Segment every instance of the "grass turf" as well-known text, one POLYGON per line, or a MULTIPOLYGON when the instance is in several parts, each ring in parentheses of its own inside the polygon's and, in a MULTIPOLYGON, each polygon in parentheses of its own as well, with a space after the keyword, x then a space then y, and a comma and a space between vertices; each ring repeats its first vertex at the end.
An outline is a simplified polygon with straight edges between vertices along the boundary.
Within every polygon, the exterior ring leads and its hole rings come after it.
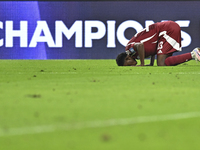
POLYGON ((188 62, 178 66, 170 67, 117 67, 114 60, 0 60, 0 144, 2 150, 23 150, 27 149, 32 150, 39 149, 58 150, 109 150, 114 149, 119 150, 123 149, 130 150, 135 149, 144 150, 148 149, 157 150, 167 150, 171 149, 176 150, 186 150, 190 149, 195 150, 199 149, 200 122, 198 117, 194 118, 160 121, 122 125, 95 127, 89 127, 80 129, 74 128, 66 129, 66 125, 74 125, 88 121, 116 119, 132 118, 144 116, 156 116, 181 113, 198 112, 200 103, 198 95, 200 87, 200 83, 198 79, 200 72, 200 64, 193 61, 188 62), (65 127, 59 127, 60 124, 65 127), (53 129, 48 130, 51 126, 53 129))

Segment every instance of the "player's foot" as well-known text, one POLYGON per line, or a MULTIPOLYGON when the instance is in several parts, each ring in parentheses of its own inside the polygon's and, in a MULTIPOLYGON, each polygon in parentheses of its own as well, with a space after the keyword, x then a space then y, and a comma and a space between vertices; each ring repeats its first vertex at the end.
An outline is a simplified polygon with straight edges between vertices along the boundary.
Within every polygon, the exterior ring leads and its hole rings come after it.
POLYGON ((192 56, 192 58, 196 60, 197 62, 197 60, 200 61, 200 48, 196 47, 198 48, 196 48, 191 52, 192 56))

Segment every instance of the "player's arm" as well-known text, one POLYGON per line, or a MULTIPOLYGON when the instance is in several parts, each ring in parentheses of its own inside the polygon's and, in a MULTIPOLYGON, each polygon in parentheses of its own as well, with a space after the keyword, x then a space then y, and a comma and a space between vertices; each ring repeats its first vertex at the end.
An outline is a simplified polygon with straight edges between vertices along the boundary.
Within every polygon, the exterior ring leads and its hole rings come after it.
POLYGON ((145 55, 144 44, 142 43, 135 43, 134 45, 134 49, 136 49, 138 53, 140 59, 141 65, 139 66, 144 66, 144 61, 145 55))
POLYGON ((151 55, 150 64, 149 66, 153 66, 154 65, 155 55, 153 55, 152 57, 151 55))
POLYGON ((154 55, 152 56, 151 56, 150 60, 150 64, 144 66, 153 66, 154 65, 155 55, 154 55))

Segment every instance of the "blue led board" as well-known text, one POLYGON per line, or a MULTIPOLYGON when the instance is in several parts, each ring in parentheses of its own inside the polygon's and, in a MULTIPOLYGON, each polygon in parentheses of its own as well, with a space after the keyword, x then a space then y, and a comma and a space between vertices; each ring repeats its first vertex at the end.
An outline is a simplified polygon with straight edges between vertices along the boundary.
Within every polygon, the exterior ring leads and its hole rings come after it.
POLYGON ((178 23, 181 28, 182 43, 183 51, 178 53, 179 54, 191 51, 195 47, 200 46, 200 23, 199 10, 200 2, 196 1, 114 1, 83 2, 79 1, 62 1, 58 2, 44 1, 36 2, 38 1, 0 1, 0 59, 115 59, 118 53, 123 52, 126 44, 133 35, 147 26, 153 23, 168 20, 172 20, 178 23))

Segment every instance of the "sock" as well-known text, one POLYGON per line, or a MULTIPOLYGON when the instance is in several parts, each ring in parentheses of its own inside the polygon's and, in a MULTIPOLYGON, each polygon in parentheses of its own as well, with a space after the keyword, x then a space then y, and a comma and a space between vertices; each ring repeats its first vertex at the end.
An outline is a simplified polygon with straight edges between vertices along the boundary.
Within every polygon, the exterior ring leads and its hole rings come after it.
POLYGON ((175 56, 171 56, 165 59, 165 64, 168 66, 174 66, 188 61, 192 59, 192 57, 191 53, 187 53, 183 54, 175 56))

